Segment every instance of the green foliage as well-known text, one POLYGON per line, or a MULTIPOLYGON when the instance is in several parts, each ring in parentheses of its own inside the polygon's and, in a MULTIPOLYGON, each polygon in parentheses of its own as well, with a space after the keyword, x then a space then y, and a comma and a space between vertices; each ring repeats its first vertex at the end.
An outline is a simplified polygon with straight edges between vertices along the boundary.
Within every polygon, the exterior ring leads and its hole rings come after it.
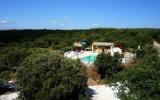
POLYGON ((158 40, 160 36, 159 35, 160 30, 158 29, 91 29, 89 30, 20 30, 22 31, 14 30, 4 31, 0 31, 0 46, 5 46, 10 44, 14 45, 18 45, 22 47, 39 47, 46 48, 51 47, 57 49, 61 49, 64 47, 70 46, 76 41, 85 41, 87 44, 87 46, 91 44, 95 41, 108 42, 114 42, 119 45, 121 45, 125 48, 132 47, 132 48, 136 48, 138 45, 143 46, 147 43, 151 44, 152 43, 152 39, 154 39, 158 40))
POLYGON ((0 86, 4 84, 5 83, 4 80, 3 81, 0 77, 0 86))
POLYGON ((14 67, 18 66, 23 60, 28 54, 29 56, 27 49, 23 48, 12 47, 10 48, 5 48, 0 51, 0 71, 3 71, 3 69, 12 69, 14 67))
POLYGON ((153 55, 157 55, 157 50, 153 49, 152 45, 146 45, 141 49, 137 49, 136 51, 137 57, 142 58, 146 55, 152 54, 153 55))
POLYGON ((11 76, 14 74, 10 71, 3 71, 1 72, 0 73, 0 86, 7 81, 10 81, 11 78, 15 76, 11 76))
POLYGON ((49 43, 46 41, 42 39, 38 39, 33 42, 33 47, 38 47, 45 48, 49 46, 49 43))
POLYGON ((11 72, 9 71, 4 71, 0 73, 0 79, 7 80, 9 81, 11 78, 11 72))
POLYGON ((68 100, 68 99, 72 100, 77 99, 79 94, 82 93, 82 90, 84 86, 86 83, 86 78, 85 73, 82 68, 82 66, 79 61, 74 61, 67 59, 64 58, 56 53, 52 52, 40 51, 35 53, 34 53, 27 57, 23 62, 18 69, 17 76, 18 81, 20 81, 20 98, 24 100, 68 100))
MULTIPOLYGON (((21 64, 23 62, 22 66, 28 60, 24 59, 26 58, 26 56, 30 63, 26 63, 24 70, 29 70, 27 71, 23 71, 25 72, 24 76, 29 74, 28 78, 32 78, 35 74, 34 69, 38 71, 37 67, 33 67, 34 66, 43 66, 39 63, 42 61, 34 60, 39 58, 36 56, 43 56, 39 53, 42 52, 46 52, 47 54, 48 48, 52 48, 49 51, 53 50, 60 50, 63 52, 67 51, 71 49, 74 42, 79 41, 84 41, 88 44, 85 46, 88 46, 92 44, 92 43, 96 41, 105 42, 114 42, 116 46, 120 46, 122 49, 131 48, 137 48, 138 44, 142 47, 143 47, 147 44, 152 44, 153 39, 154 40, 158 40, 156 41, 160 42, 160 29, 119 29, 107 28, 109 29, 103 28, 96 28, 98 29, 80 30, 14 30, 0 31, 0 72, 1 76, 7 71, 9 71, 15 68, 21 64), (37 63, 33 65, 31 64, 32 60, 31 60, 33 57, 33 62, 37 62, 37 63), (33 68, 28 67, 32 66, 33 68), (32 56, 28 55, 32 54, 32 56)), ((120 58, 119 57, 111 58, 108 56, 104 56, 100 55, 98 59, 104 58, 107 61, 103 60, 98 60, 96 61, 96 65, 101 69, 105 69, 107 70, 102 70, 99 72, 103 73, 102 77, 111 77, 122 69, 118 66, 120 60, 116 60, 120 58), (110 63, 105 63, 108 62, 110 63)), ((146 48, 142 48, 141 51, 137 51, 139 59, 141 59, 144 61, 141 61, 140 65, 146 68, 150 68, 154 67, 158 68, 159 65, 156 60, 157 59, 157 55, 153 49, 149 46, 146 48)), ((68 94, 67 89, 70 90, 69 86, 66 90, 65 85, 60 86, 56 88, 53 88, 52 93, 49 88, 48 90, 50 91, 47 91, 46 87, 43 88, 43 92, 45 89, 48 93, 44 94, 48 97, 51 97, 47 95, 57 92, 57 98, 61 96, 62 94, 58 92, 63 92, 67 94, 68 94)), ((130 76, 134 75, 134 73, 138 73, 137 68, 142 69, 142 67, 135 67, 136 69, 133 68, 132 70, 123 71, 119 76, 123 75, 122 79, 128 80, 130 76)), ((33 97, 37 98, 39 94, 41 98, 45 97, 42 92, 38 93, 35 93, 36 89, 34 90, 33 88, 33 92, 37 95, 33 97)), ((43 77, 42 80, 35 80, 38 78, 34 77, 33 77, 33 82, 35 86, 40 87, 35 84, 39 83, 39 81, 43 81, 43 77)), ((49 84, 47 82, 50 82, 48 78, 46 78, 45 84, 49 84)), ((26 82, 31 83, 29 79, 25 81, 22 82, 26 82)), ((30 85, 26 87, 30 89, 32 88, 30 85)), ((26 93, 26 94, 23 95, 29 95, 28 97, 33 96, 26 93)), ((60 77, 61 79, 62 75, 58 77, 54 77, 55 79, 60 77)), ((43 74, 50 75, 48 72, 48 74, 44 72, 43 73, 43 74)), ((79 95, 79 98, 83 98, 83 96, 79 95)), ((69 65, 65 65, 65 66, 74 65, 69 63, 69 65)), ((39 77, 39 73, 37 71, 38 76, 36 77, 39 77)), ((52 79, 49 75, 50 80, 52 81, 52 79)), ((6 79, 5 76, 1 79, 6 79)), ((45 69, 47 70, 50 68, 48 67, 45 69)), ((63 73, 67 76, 69 74, 63 73)), ((71 83, 66 83, 66 85, 70 84, 71 83)), ((44 57, 44 59, 49 59, 45 57, 44 57)), ((70 92, 72 92, 73 89, 72 88, 70 92)), ((69 95, 65 95, 64 97, 68 96, 69 95)), ((59 62, 62 63, 62 60, 59 62)), ((48 65, 50 65, 49 63, 48 61, 48 65)), ((148 72, 146 71, 146 73, 150 73, 148 72)), ((43 87, 42 85, 41 83, 41 87, 43 87)), ((48 71, 51 73, 53 72, 48 71)), ((64 84, 63 81, 61 82, 64 84)), ((62 69, 61 66, 60 69, 62 69)), ((58 73, 53 74, 54 75, 58 73)), ((129 98, 126 99, 129 100, 129 98)), ((38 67, 41 68, 43 67, 38 67)), ((54 69, 49 69, 52 70, 54 69)))
POLYGON ((73 50, 73 47, 65 47, 61 49, 63 53, 73 50))
POLYGON ((115 55, 113 57, 108 54, 106 54, 102 53, 98 55, 94 64, 95 64, 95 65, 98 69, 99 74, 100 72, 101 78, 106 78, 104 77, 108 78, 108 82, 110 78, 113 78, 113 74, 114 74, 121 70, 120 64, 121 66, 121 59, 120 61, 121 58, 119 54, 117 53, 115 53, 115 55))
POLYGON ((154 50, 151 46, 146 46, 142 49, 143 51, 143 58, 135 65, 131 67, 133 68, 129 68, 117 74, 116 76, 122 84, 119 89, 119 95, 122 100, 126 100, 126 98, 130 100, 158 100, 160 97, 160 86, 159 81, 160 83, 160 78, 157 76, 160 76, 160 59, 158 56, 157 52, 155 52, 155 48, 154 50), (126 92, 126 88, 130 89, 128 90, 130 91, 126 92))
POLYGON ((111 73, 111 59, 112 59, 110 55, 108 54, 107 54, 102 53, 98 55, 94 64, 98 69, 99 74, 100 72, 101 78, 104 78, 107 73, 111 73))

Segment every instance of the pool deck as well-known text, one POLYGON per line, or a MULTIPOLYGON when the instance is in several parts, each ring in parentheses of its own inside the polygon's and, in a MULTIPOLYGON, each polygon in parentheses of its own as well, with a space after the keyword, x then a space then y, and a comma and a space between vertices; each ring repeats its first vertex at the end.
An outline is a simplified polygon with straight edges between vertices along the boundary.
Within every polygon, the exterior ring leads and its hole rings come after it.
MULTIPOLYGON (((98 53, 94 53, 91 51, 85 51, 77 52, 71 51, 69 52, 65 52, 64 55, 65 57, 73 59, 81 59, 87 56, 94 54, 94 55, 98 55, 98 53)), ((84 64, 88 66, 92 64, 81 60, 84 64)))

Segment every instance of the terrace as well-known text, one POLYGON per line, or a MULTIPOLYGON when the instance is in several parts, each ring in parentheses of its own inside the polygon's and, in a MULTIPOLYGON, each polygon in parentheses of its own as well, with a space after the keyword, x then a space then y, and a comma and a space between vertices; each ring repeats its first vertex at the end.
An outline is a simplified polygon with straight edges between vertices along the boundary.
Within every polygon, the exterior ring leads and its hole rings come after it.
POLYGON ((131 62, 135 59, 136 55, 132 53, 128 52, 122 52, 122 49, 118 47, 116 47, 115 48, 114 43, 104 42, 94 42, 91 46, 92 48, 90 49, 86 48, 88 49, 84 48, 83 44, 84 44, 86 43, 81 44, 80 42, 76 42, 72 45, 76 48, 74 51, 69 51, 64 53, 64 56, 68 58, 75 59, 79 59, 86 65, 91 65, 95 62, 97 55, 103 52, 103 53, 107 53, 111 55, 112 56, 114 56, 115 53, 123 54, 124 56, 124 58, 122 58, 122 64, 126 64, 131 62))

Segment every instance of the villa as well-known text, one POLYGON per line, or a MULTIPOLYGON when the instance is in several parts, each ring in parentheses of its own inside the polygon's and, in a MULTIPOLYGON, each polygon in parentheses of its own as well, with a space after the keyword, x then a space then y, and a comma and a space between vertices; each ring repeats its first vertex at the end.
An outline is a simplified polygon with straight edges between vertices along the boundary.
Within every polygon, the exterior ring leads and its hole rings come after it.
POLYGON ((114 56, 115 53, 123 54, 124 56, 124 58, 122 58, 122 63, 125 64, 130 63, 134 58, 135 60, 135 54, 127 52, 122 52, 122 49, 118 47, 115 47, 114 43, 104 42, 95 42, 90 46, 92 47, 91 50, 88 50, 84 49, 83 44, 80 43, 80 42, 76 42, 72 45, 76 48, 76 51, 72 51, 66 52, 64 54, 65 57, 73 59, 79 59, 85 64, 93 64, 96 59, 97 55, 101 53, 108 53, 112 56, 114 56))
POLYGON ((106 53, 110 53, 112 57, 113 55, 114 57, 114 53, 116 53, 116 52, 120 54, 122 54, 122 50, 118 47, 116 47, 115 48, 114 43, 104 42, 94 42, 92 45, 92 52, 95 53, 102 53, 102 52, 106 53))
POLYGON ((94 42, 92 45, 92 52, 102 53, 102 52, 106 53, 110 52, 110 50, 114 47, 114 43, 102 42, 94 42))
POLYGON ((122 50, 120 48, 116 47, 114 47, 114 43, 102 42, 95 42, 92 44, 92 48, 91 49, 89 48, 87 49, 86 47, 85 50, 83 45, 85 44, 82 42, 75 42, 73 45, 75 49, 75 51, 71 51, 67 52, 64 53, 64 56, 72 59, 81 59, 82 62, 86 64, 86 63, 93 64, 96 59, 96 56, 100 53, 104 52, 105 53, 110 53, 112 57, 113 55, 114 57, 114 53, 118 52, 118 53, 122 54, 122 50))

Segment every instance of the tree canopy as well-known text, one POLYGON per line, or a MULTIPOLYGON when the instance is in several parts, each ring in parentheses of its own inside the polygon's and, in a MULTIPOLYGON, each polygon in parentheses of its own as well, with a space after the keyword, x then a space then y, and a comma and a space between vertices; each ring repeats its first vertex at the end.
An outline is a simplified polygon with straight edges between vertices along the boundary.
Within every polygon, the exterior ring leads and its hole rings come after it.
POLYGON ((87 80, 85 73, 80 62, 64 58, 61 56, 52 52, 36 52, 27 57, 22 63, 19 67, 17 73, 17 78, 20 83, 20 98, 23 100, 67 100, 71 100, 78 99, 78 98, 82 93, 83 95, 82 90, 86 84, 86 80, 87 80))
POLYGON ((160 76, 160 59, 158 56, 157 52, 155 52, 156 50, 151 47, 153 46, 145 46, 143 49, 143 56, 136 65, 133 65, 132 67, 125 70, 117 74, 116 76, 121 84, 121 85, 119 88, 119 97, 123 100, 159 100, 160 96, 160 78, 157 76, 160 76), (151 48, 148 48, 149 47, 151 48))
MULTIPOLYGON (((114 77, 118 82, 120 78, 124 84, 128 79, 128 83, 123 86, 127 86, 133 90, 126 96, 129 97, 135 95, 140 98, 147 97, 150 99, 158 98, 159 88, 155 86, 159 86, 159 81, 157 76, 159 76, 159 61, 157 55, 156 50, 152 49, 152 45, 153 39, 160 43, 160 29, 124 29, 102 28, 96 28, 98 29, 75 30, 20 30, 0 30, 0 85, 3 81, 12 79, 12 73, 17 73, 17 67, 18 69, 18 77, 21 83, 24 83, 22 91, 21 96, 24 97, 28 96, 28 98, 33 97, 36 99, 44 99, 43 91, 47 98, 61 98, 61 96, 68 97, 73 93, 77 93, 75 87, 79 87, 86 79, 83 72, 80 67, 81 66, 79 62, 66 59, 58 55, 52 53, 49 51, 56 51, 65 52, 73 49, 72 45, 75 42, 82 41, 86 43, 89 47, 93 42, 97 41, 102 42, 113 42, 116 46, 121 48, 124 50, 128 48, 136 49, 138 45, 145 48, 136 51, 138 57, 137 64, 130 68, 119 72, 119 60, 119 56, 115 56, 115 58, 113 58, 108 55, 98 55, 97 60, 95 64, 99 70, 99 73, 101 73, 103 78, 110 77, 114 77), (142 83, 146 83, 145 87, 142 86, 142 83), (56 92, 57 97, 51 97, 51 95, 55 96, 56 92), (77 79, 77 77, 84 77, 81 79, 77 79), (150 87, 146 87, 148 83, 150 87), (69 87, 73 84, 73 88, 69 87), (52 75, 56 76, 58 77, 52 77, 52 75), (47 87, 54 87, 50 89, 47 87), (58 78, 58 81, 54 80, 58 78), (30 91, 31 88, 34 91, 30 91), (141 93, 143 95, 137 95, 141 93), (47 76, 45 78, 44 74, 47 76), (38 89, 39 86, 41 90, 38 89), (53 71, 57 73, 53 73, 53 71), (26 85, 26 81, 28 84, 26 85), (79 83, 79 85, 76 84, 79 83), (137 88, 140 87, 140 89, 137 88)), ((119 92, 122 94, 125 92, 119 92)), ((77 97, 77 95, 73 94, 74 95, 77 97)))
POLYGON ((96 68, 97 66, 98 71, 101 76, 101 78, 107 78, 109 82, 110 77, 111 78, 113 78, 113 74, 117 73, 118 72, 122 69, 121 64, 121 56, 117 53, 115 53, 113 57, 109 54, 106 54, 102 53, 98 55, 94 64, 95 66, 96 68))

